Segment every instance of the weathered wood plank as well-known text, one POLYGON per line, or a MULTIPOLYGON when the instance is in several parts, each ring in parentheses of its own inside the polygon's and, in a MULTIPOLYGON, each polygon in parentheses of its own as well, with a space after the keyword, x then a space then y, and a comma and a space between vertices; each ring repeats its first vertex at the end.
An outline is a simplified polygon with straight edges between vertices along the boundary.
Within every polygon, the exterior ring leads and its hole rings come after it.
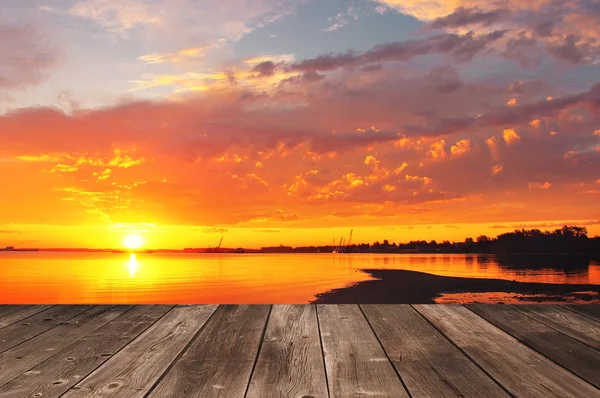
POLYGON ((125 312, 131 308, 126 306, 97 306, 70 320, 13 348, 0 354, 0 386, 6 383, 49 358, 125 312))
POLYGON ((329 388, 331 396, 351 396, 355 395, 372 396, 409 397, 401 381, 358 306, 354 305, 318 305, 318 317, 320 325, 326 369, 328 378, 329 388))
POLYGON ((90 309, 93 306, 79 305, 71 306, 55 306, 33 315, 18 322, 0 329, 0 353, 5 351, 22 343, 90 309))
POLYGON ((408 305, 360 305, 389 357, 398 371, 412 397, 507 397, 510 396, 425 320, 421 315, 408 305))
POLYGON ((271 306, 261 305, 244 305, 236 306, 228 305, 219 307, 210 321, 173 367, 150 395, 150 397, 172 397, 176 396, 195 397, 243 397, 248 385, 255 362, 271 306))
POLYGON ((172 309, 148 329, 79 383, 62 396, 65 397, 125 397, 129 398, 145 396, 175 359, 185 348, 213 313, 217 305, 195 306, 178 306, 172 309))
POLYGON ((173 307, 166 305, 145 306, 137 306, 73 344, 37 366, 29 370, 0 388, 0 397, 7 398, 32 397, 59 397, 70 388, 97 368, 153 324, 173 307))
POLYGON ((262 346, 246 397, 254 397, 258 398, 269 397, 327 397, 328 394, 315 306, 311 305, 275 305, 271 313, 262 346))
POLYGON ((0 329, 8 326, 52 307, 51 305, 5 305, 0 310, 0 329))
POLYGON ((600 352, 533 319, 519 311, 509 306, 501 306, 474 304, 467 307, 491 323, 558 364, 569 370, 596 387, 600 387, 600 352))
POLYGON ((532 305, 522 305, 510 306, 524 313, 532 318, 536 320, 594 348, 600 351, 600 322, 574 312, 562 307, 553 305, 532 305))
POLYGON ((591 304, 587 305, 565 305, 565 307, 571 310, 600 321, 600 304, 591 304))
POLYGON ((599 390, 506 333, 463 306, 455 305, 415 305, 414 307, 488 373, 513 395, 521 397, 590 397, 598 395, 599 390))

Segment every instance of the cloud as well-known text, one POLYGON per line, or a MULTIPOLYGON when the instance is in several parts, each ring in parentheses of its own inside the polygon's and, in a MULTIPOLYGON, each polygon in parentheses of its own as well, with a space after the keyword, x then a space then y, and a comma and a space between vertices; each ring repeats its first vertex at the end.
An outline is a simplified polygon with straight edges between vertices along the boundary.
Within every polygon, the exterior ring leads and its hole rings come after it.
POLYGON ((533 37, 528 36, 526 32, 523 31, 519 33, 518 37, 507 39, 505 50, 501 54, 504 58, 518 62, 522 67, 537 67, 540 65, 543 54, 542 49, 537 40, 533 37))
POLYGON ((140 0, 132 0, 125 2, 114 0, 84 0, 74 4, 68 11, 71 15, 92 20, 113 32, 123 32, 134 28, 139 25, 161 25, 164 21, 164 16, 162 14, 161 9, 154 4, 140 0))
POLYGON ((455 145, 451 146, 451 155, 454 156, 460 156, 464 155, 468 153, 472 150, 471 143, 471 141, 467 139, 463 139, 463 140, 458 141, 455 145))
POLYGON ((547 182, 542 183, 540 182, 531 182, 528 184, 528 188, 531 190, 532 189, 541 189, 545 190, 550 188, 552 185, 551 183, 547 182))
POLYGON ((44 81, 49 71, 56 66, 60 58, 58 48, 52 45, 32 26, 16 26, 0 25, 0 54, 2 54, 2 62, 0 62, 0 90, 15 90, 37 85, 44 81))
POLYGON ((166 38, 182 39, 182 32, 186 32, 184 37, 208 42, 235 41, 253 31, 277 20, 290 13, 296 6, 290 2, 279 0, 259 0, 250 2, 246 0, 230 0, 225 7, 220 0, 205 0, 200 8, 194 0, 131 0, 126 2, 115 0, 80 0, 67 10, 69 15, 91 20, 105 28, 107 32, 117 35, 123 39, 130 39, 134 37, 143 37, 147 40, 154 38, 162 40, 166 38))
POLYGON ((489 26, 507 16, 507 10, 500 9, 489 11, 482 11, 477 8, 472 8, 458 7, 453 13, 446 16, 437 18, 428 24, 428 27, 435 29, 457 28, 475 24, 480 24, 484 26, 489 26))
POLYGON ((187 48, 171 53, 153 53, 141 56, 138 59, 150 65, 170 62, 171 63, 181 63, 201 59, 205 56, 206 50, 217 47, 217 44, 210 44, 205 46, 187 48))
POLYGON ((259 77, 264 77, 273 76, 275 72, 276 67, 277 67, 275 63, 272 61, 265 61, 260 63, 253 67, 252 71, 257 72, 259 77))
POLYGON ((214 227, 212 228, 208 228, 201 230, 205 233, 212 233, 210 234, 217 233, 219 234, 226 233, 230 230, 226 228, 222 228, 214 227))
MULTIPOLYGON (((513 125, 529 123, 532 119, 555 116, 577 106, 584 106, 596 113, 600 108, 600 84, 595 84, 588 90, 578 93, 555 97, 550 100, 546 98, 536 100, 521 105, 489 107, 486 111, 476 116, 456 117, 451 118, 436 116, 428 117, 429 126, 418 126, 410 125, 406 126, 406 130, 417 132, 424 135, 429 134, 448 134, 463 131, 467 129, 513 125)), ((512 143, 520 139, 513 129, 505 129, 505 142, 508 138, 512 143)))
POLYGON ((511 144, 519 142, 521 140, 520 136, 516 133, 514 129, 505 129, 503 132, 503 138, 506 143, 506 144, 511 145, 511 144))
MULTIPOLYGON (((386 63, 386 52, 396 48, 381 46, 364 53, 352 53, 348 64, 359 68, 334 67, 335 72, 291 69, 302 62, 290 57, 264 56, 238 60, 223 70, 197 71, 172 77, 156 75, 162 89, 182 90, 167 98, 153 101, 131 100, 93 109, 77 107, 67 114, 51 107, 16 109, 0 116, 0 179, 10 182, 12 195, 4 199, 0 217, 5 223, 43 221, 58 224, 97 224, 154 220, 159 224, 201 225, 202 229, 239 227, 277 229, 284 225, 302 226, 375 225, 423 222, 457 224, 470 219, 497 222, 507 219, 550 219, 559 210, 571 219, 586 218, 592 207, 589 195, 573 195, 573 206, 561 209, 571 181, 596 181, 600 158, 594 133, 600 124, 600 85, 585 89, 562 86, 560 81, 543 81, 528 73, 507 78, 472 72, 470 66, 452 67, 441 57, 431 57, 426 63, 386 63), (544 193, 545 207, 536 203, 539 192, 528 189, 529 183, 544 185, 551 175, 552 188, 544 193), (520 137, 519 145, 505 145, 503 131, 511 129, 520 137), (563 158, 567 151, 575 151, 578 162, 565 162, 563 158), (384 65, 376 71, 364 72, 362 66, 384 65), (44 204, 44 211, 32 211, 33 201, 44 204), (539 132, 530 128, 532 120, 540 120, 539 132), (512 107, 505 105, 510 98, 518 99, 512 107), (549 131, 561 132, 551 137, 549 131)), ((578 77, 576 87, 593 82, 585 74, 578 77)), ((440 38, 419 45, 436 47, 440 38)))
POLYGON ((486 49, 488 45, 498 40, 504 35, 505 31, 498 30, 481 36, 475 36, 472 31, 464 35, 452 34, 440 34, 424 38, 379 45, 366 52, 359 54, 352 52, 334 55, 322 55, 318 57, 301 61, 291 65, 290 69, 294 71, 317 71, 324 72, 346 67, 355 67, 382 62, 397 61, 407 61, 415 57, 430 54, 446 54, 460 62, 464 62, 470 60, 478 53, 486 49))
POLYGON ((582 37, 572 34, 564 38, 561 43, 547 46, 549 52, 558 58, 569 62, 576 65, 582 63, 585 57, 586 51, 586 45, 580 43, 582 37))
POLYGON ((532 1, 510 0, 501 2, 478 0, 455 0, 451 1, 435 0, 425 2, 414 0, 377 0, 392 8, 426 22, 426 29, 432 29, 432 26, 449 31, 464 31, 466 27, 479 34, 489 31, 489 27, 494 24, 521 33, 506 35, 511 37, 507 43, 507 48, 503 55, 525 66, 537 66, 540 61, 541 48, 545 47, 550 54, 573 64, 585 63, 600 59, 600 44, 596 39, 600 34, 600 29, 597 22, 599 15, 594 0, 568 0, 561 2, 550 0, 538 0, 532 1), (522 33, 526 33, 527 38, 519 37, 522 33), (527 49, 534 51, 528 57, 527 49))
POLYGON ((535 26, 534 30, 536 34, 542 37, 550 37, 552 34, 555 28, 556 23, 560 21, 551 20, 539 24, 535 26))

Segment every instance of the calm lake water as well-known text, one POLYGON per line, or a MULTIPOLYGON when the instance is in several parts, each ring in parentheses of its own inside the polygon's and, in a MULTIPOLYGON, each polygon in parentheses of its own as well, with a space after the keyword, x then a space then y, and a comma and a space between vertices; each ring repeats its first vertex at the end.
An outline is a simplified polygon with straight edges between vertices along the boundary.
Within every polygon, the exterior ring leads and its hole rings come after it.
MULTIPOLYGON (((306 303, 314 299, 317 294, 372 278, 360 269, 399 269, 419 271, 438 275, 566 284, 600 284, 600 263, 556 257, 532 264, 506 263, 490 255, 398 254, 354 254, 350 255, 316 254, 130 254, 104 253, 0 252, 0 302, 5 304, 24 303, 222 303, 306 303)), ((469 294, 457 298, 441 297, 440 302, 469 301, 469 294)), ((494 301, 491 297, 479 295, 476 300, 494 301)))

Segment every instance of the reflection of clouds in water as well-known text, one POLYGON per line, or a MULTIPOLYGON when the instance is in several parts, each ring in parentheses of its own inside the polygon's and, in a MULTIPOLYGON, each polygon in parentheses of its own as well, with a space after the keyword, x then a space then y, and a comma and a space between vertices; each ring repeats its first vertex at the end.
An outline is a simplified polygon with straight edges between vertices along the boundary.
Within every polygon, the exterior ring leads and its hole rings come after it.
POLYGON ((128 270, 131 277, 135 277, 135 275, 137 271, 138 266, 138 262, 135 254, 131 252, 129 260, 127 263, 128 270))

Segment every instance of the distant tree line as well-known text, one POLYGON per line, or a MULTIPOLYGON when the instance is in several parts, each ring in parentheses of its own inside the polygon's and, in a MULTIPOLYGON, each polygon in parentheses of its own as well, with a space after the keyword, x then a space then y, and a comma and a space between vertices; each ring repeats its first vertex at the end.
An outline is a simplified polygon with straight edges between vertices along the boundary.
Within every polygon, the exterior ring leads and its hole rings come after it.
MULTIPOLYGON (((380 242, 357 244, 345 247, 344 251, 355 253, 479 253, 506 254, 550 254, 554 253, 571 254, 600 254, 600 237, 589 238, 586 227, 566 225, 553 231, 542 231, 538 229, 518 229, 513 232, 503 233, 494 238, 484 235, 480 235, 475 239, 468 237, 462 242, 452 242, 445 240, 439 243, 434 240, 428 242, 424 240, 417 240, 406 243, 391 243, 387 240, 380 242)), ((263 248, 263 251, 272 252, 330 252, 337 248, 333 246, 310 246, 293 248, 288 246, 263 248)))

